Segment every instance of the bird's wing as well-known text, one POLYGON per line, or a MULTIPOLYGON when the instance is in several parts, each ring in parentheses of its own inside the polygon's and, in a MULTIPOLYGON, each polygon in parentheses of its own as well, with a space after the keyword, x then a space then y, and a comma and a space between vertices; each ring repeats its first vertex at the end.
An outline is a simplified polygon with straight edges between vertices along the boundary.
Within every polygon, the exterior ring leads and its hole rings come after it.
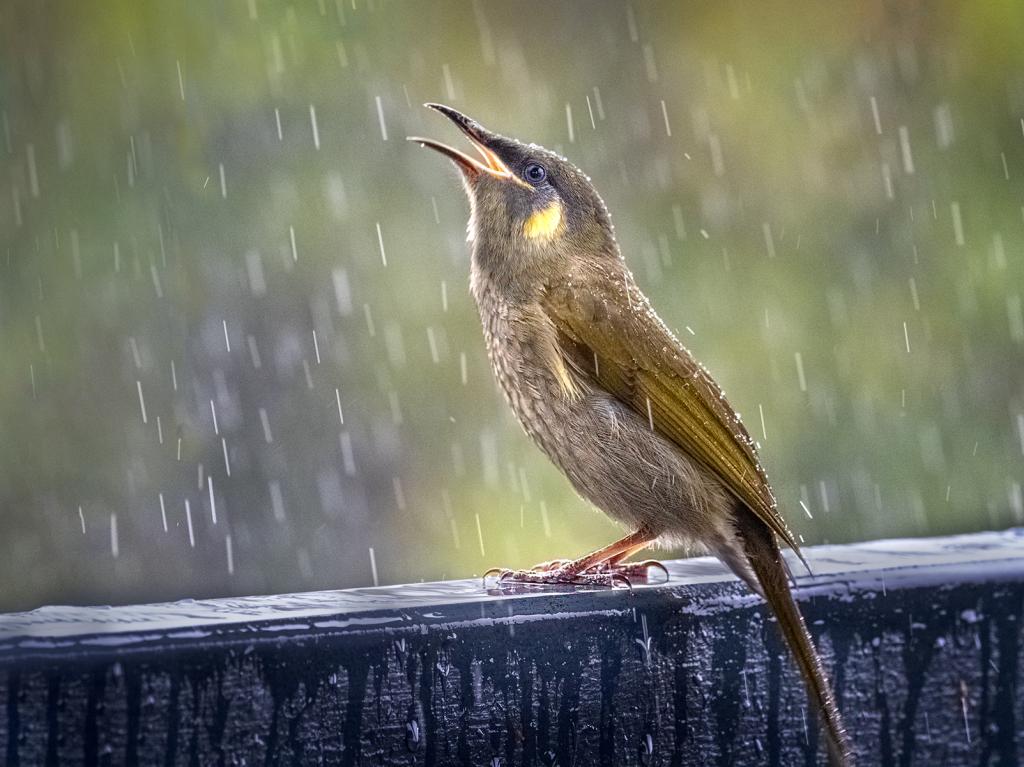
POLYGON ((725 486, 789 546, 799 553, 797 541, 777 511, 776 500, 756 454, 754 442, 712 377, 664 325, 625 269, 616 278, 578 279, 548 289, 543 307, 559 334, 559 347, 573 367, 632 407, 642 417, 650 420, 652 427, 719 477, 725 486))

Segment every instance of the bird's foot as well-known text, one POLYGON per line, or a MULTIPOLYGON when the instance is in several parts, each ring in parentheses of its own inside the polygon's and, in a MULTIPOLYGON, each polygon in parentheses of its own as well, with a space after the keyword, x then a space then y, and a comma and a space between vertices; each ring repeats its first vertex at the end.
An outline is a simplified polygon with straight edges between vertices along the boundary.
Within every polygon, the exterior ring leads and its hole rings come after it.
POLYGON ((555 566, 548 569, 516 570, 501 568, 492 568, 483 575, 485 581, 492 576, 497 576, 498 584, 569 586, 597 586, 612 587, 618 585, 627 587, 631 585, 625 576, 610 572, 597 573, 589 571, 577 572, 563 566, 555 566))
POLYGON ((556 559, 539 564, 529 570, 515 570, 503 568, 492 568, 483 574, 484 580, 491 576, 497 576, 498 584, 524 584, 570 586, 599 586, 608 587, 623 586, 631 589, 633 582, 649 583, 651 568, 660 570, 668 581, 668 572, 664 565, 654 560, 640 562, 620 563, 602 562, 581 570, 574 568, 572 560, 560 560, 556 559))

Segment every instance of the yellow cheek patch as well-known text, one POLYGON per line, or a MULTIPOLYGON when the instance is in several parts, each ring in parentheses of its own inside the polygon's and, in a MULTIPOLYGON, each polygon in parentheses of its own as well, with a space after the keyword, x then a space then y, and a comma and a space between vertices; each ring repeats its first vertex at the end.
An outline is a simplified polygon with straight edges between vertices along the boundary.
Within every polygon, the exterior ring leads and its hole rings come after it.
POLYGON ((524 236, 529 239, 541 239, 550 240, 557 234, 562 222, 562 210, 560 202, 556 201, 550 205, 530 215, 523 225, 524 236))

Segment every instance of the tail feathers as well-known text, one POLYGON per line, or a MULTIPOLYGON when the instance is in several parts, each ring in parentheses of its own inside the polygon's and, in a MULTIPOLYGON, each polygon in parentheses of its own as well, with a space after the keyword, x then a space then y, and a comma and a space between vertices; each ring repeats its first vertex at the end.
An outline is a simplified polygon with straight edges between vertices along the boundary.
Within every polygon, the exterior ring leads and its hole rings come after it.
POLYGON ((737 529, 741 537, 748 564, 758 582, 756 590, 765 598, 775 615, 784 638, 796 660, 811 699, 817 709, 824 728, 830 765, 834 767, 852 767, 853 761, 849 741, 830 685, 824 673, 819 656, 813 644, 802 616, 792 596, 787 579, 787 570, 778 545, 771 530, 744 506, 737 509, 737 529))

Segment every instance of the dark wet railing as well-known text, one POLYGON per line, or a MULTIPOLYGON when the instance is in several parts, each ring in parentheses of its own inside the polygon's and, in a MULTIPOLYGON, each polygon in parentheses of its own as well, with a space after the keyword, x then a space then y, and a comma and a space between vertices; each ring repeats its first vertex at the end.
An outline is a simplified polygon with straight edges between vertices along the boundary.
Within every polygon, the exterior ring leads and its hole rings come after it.
MULTIPOLYGON (((709 558, 669 562, 670 583, 613 591, 486 593, 477 580, 319 593, 107 608, 48 607, 29 613, 0 615, 0 760, 12 765, 85 764, 599 765, 818 764, 819 739, 799 679, 761 604, 709 558)), ((1024 727, 1021 626, 1024 603, 1024 531, 887 542, 807 549, 815 577, 799 577, 801 605, 831 673, 862 765, 1018 764, 1024 727)))

